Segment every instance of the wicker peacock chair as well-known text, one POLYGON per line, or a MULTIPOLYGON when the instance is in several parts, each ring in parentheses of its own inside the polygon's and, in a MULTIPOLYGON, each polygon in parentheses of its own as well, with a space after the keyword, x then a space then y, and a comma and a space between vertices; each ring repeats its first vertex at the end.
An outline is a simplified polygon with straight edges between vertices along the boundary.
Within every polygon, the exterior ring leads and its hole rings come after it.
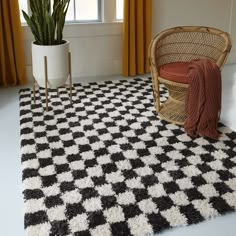
POLYGON ((186 118, 185 107, 185 99, 188 86, 189 86, 187 82, 172 80, 170 79, 171 73, 166 77, 160 76, 160 70, 167 65, 173 65, 177 63, 187 63, 195 59, 209 59, 214 62, 222 69, 226 61, 231 48, 231 42, 230 35, 227 33, 218 29, 199 26, 183 26, 169 29, 161 32, 154 37, 149 48, 149 57, 153 83, 153 89, 154 101, 156 110, 161 118, 169 122, 181 125, 183 125, 186 118), (168 98, 162 105, 160 102, 159 89, 160 83, 164 84, 169 93, 168 98))

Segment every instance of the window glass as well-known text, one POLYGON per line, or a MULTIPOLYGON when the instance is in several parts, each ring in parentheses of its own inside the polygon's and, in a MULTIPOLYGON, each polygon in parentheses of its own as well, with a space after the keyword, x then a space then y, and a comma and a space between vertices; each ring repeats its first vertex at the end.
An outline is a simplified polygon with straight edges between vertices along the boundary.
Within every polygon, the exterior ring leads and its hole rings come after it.
POLYGON ((20 15, 21 22, 24 23, 26 22, 23 16, 22 11, 23 9, 27 14, 28 10, 28 5, 27 0, 19 0, 20 15))
POLYGON ((116 0, 116 19, 118 20, 122 20, 123 18, 123 12, 124 4, 124 0, 116 0))
POLYGON ((98 10, 98 1, 96 0, 76 0, 75 9, 75 20, 80 21, 95 21, 99 20, 98 10))

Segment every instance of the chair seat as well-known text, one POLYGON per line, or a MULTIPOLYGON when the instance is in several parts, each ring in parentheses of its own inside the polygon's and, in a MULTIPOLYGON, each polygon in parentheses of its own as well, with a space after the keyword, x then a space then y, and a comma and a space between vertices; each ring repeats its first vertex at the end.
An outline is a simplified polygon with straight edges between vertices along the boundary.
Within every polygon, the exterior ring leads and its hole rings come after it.
POLYGON ((163 78, 171 81, 181 83, 188 84, 188 78, 189 68, 190 62, 176 62, 172 63, 169 63, 164 65, 160 67, 159 75, 163 78))

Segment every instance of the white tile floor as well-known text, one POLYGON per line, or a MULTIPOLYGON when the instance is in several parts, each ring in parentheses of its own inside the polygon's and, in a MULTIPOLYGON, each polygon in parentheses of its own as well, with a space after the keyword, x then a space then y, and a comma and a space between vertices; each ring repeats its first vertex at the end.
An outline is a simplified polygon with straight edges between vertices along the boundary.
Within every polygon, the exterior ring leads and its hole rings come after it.
MULTIPOLYGON (((18 92, 20 88, 16 88, 0 89, 0 236, 24 236, 23 221, 23 201, 21 191, 21 175, 20 152, 19 116, 18 99, 18 92)), ((210 220, 193 226, 177 228, 163 232, 160 236, 207 236, 211 235, 218 236, 236 236, 236 213, 232 213, 227 215, 210 220)), ((221 119, 225 125, 236 131, 236 65, 226 65, 222 73, 223 89, 223 101, 221 119)), ((104 78, 107 79, 117 79, 121 77, 117 77, 104 78)), ((101 78, 91 78, 90 81, 94 80, 98 80, 101 78)))

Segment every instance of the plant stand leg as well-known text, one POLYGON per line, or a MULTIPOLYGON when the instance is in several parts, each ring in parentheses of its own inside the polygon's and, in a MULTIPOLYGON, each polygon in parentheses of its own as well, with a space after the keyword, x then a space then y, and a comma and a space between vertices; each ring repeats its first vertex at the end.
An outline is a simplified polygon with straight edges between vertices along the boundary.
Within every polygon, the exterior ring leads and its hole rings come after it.
POLYGON ((44 62, 45 76, 45 90, 46 104, 46 111, 48 111, 48 86, 47 88, 48 84, 48 73, 47 62, 47 58, 48 57, 44 56, 44 62))
POLYGON ((35 97, 35 81, 36 83, 34 76, 33 77, 33 91, 34 103, 36 102, 35 97))
POLYGON ((68 59, 69 65, 68 63, 69 69, 69 74, 70 88, 70 101, 72 105, 72 81, 71 66, 71 54, 69 51, 68 55, 68 59))

